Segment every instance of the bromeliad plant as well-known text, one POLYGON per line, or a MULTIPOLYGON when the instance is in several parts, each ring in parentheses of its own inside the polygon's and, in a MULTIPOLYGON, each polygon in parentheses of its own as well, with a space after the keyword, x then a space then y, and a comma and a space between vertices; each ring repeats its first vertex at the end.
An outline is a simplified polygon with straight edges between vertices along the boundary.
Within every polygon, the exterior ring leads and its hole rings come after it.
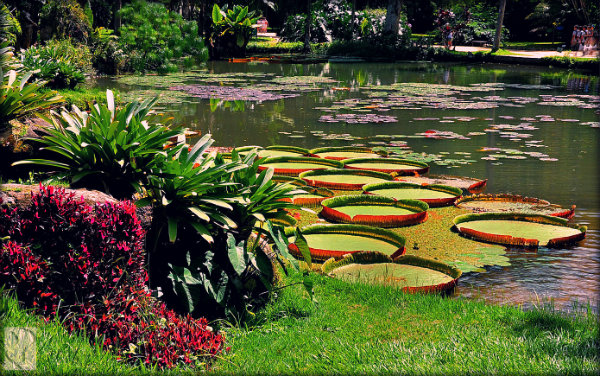
POLYGON ((163 117, 151 111, 151 107, 157 102, 156 98, 139 102, 135 101, 122 108, 117 108, 111 91, 107 90, 107 105, 94 104, 89 113, 80 110, 75 105, 70 113, 63 109, 60 114, 51 111, 49 117, 40 116, 51 124, 42 138, 33 140, 41 143, 50 154, 46 159, 30 159, 17 162, 14 164, 33 164, 50 166, 61 170, 54 177, 68 180, 73 187, 84 187, 103 191, 121 199, 129 198, 147 181, 149 172, 156 167, 158 162, 175 155, 181 146, 164 149, 170 138, 178 136, 180 131, 168 128, 171 119, 163 117))
POLYGON ((181 149, 176 158, 164 161, 160 170, 155 172, 149 179, 147 198, 139 201, 138 205, 153 204, 153 219, 151 229, 148 235, 150 280, 151 288, 157 289, 170 306, 181 312, 214 316, 225 314, 240 316, 260 296, 269 289, 273 276, 272 259, 278 260, 284 267, 290 264, 297 268, 297 263, 287 250, 287 244, 281 226, 271 224, 271 219, 285 216, 285 209, 295 207, 290 203, 279 200, 290 197, 295 188, 271 182, 272 169, 258 173, 258 160, 255 152, 242 157, 234 151, 231 161, 226 161, 220 156, 213 157, 205 152, 213 142, 207 134, 190 149, 181 149), (275 243, 271 254, 267 254, 263 239, 275 243))
POLYGON ((212 30, 209 38, 212 58, 217 58, 223 56, 244 56, 247 45, 252 35, 254 30, 257 26, 257 22, 259 18, 255 11, 249 11, 247 6, 234 5, 230 10, 226 5, 220 8, 218 4, 214 4, 212 12, 212 30))
POLYGON ((9 120, 11 120, 26 116, 36 111, 47 108, 62 101, 62 98, 54 92, 40 93, 39 90, 45 84, 42 82, 29 83, 32 73, 25 73, 19 80, 16 70, 10 70, 6 74, 0 66, 0 77, 2 77, 2 85, 0 91, 0 132, 9 127, 9 120))

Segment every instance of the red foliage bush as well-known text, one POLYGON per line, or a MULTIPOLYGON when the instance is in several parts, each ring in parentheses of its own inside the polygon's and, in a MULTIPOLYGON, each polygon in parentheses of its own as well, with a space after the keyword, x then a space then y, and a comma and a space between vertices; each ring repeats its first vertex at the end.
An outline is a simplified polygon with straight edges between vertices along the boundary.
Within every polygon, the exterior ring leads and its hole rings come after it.
POLYGON ((92 207, 62 189, 40 186, 40 191, 32 196, 31 204, 23 209, 0 207, 0 236, 10 236, 10 241, 4 244, 0 252, 0 285, 15 291, 20 301, 48 319, 58 315, 69 330, 85 330, 93 343, 100 341, 105 347, 119 354, 121 358, 137 364, 140 360, 163 367, 171 367, 181 362, 192 365, 206 356, 213 356, 221 351, 223 339, 208 327, 206 320, 179 316, 154 299, 146 288, 147 276, 143 246, 144 232, 135 214, 135 207, 131 202, 109 203, 92 207))

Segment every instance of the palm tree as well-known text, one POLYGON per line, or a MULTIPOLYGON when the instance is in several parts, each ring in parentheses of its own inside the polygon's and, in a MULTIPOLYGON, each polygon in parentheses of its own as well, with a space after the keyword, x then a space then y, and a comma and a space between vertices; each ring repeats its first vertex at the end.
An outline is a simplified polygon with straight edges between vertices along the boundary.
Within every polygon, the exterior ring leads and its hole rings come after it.
POLYGON ((506 0, 500 0, 499 10, 496 28, 492 51, 497 51, 499 48, 502 28, 506 4, 506 0))
POLYGON ((384 33, 393 35, 397 36, 399 32, 399 26, 400 18, 401 14, 402 0, 388 0, 387 10, 385 22, 383 30, 384 33))

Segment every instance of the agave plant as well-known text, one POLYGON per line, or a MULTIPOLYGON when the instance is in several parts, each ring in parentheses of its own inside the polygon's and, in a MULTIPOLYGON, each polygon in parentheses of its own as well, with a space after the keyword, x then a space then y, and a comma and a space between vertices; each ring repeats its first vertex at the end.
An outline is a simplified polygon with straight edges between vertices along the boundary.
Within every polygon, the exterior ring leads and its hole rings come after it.
POLYGON ((18 81, 18 76, 16 70, 10 70, 6 74, 0 66, 0 77, 2 77, 2 85, 0 89, 0 132, 8 127, 9 121, 18 118, 30 115, 37 111, 47 108, 55 104, 62 102, 62 97, 53 92, 41 93, 37 92, 45 84, 42 82, 36 82, 32 83, 28 82, 32 73, 26 73, 18 81))
POLYGON ((68 180, 72 186, 101 190, 121 199, 130 198, 148 178, 148 174, 163 157, 175 154, 182 146, 178 146, 168 149, 163 148, 170 139, 179 135, 181 131, 168 128, 171 119, 162 117, 152 112, 151 107, 156 103, 157 98, 146 100, 142 102, 135 101, 121 108, 116 107, 112 91, 107 90, 107 103, 93 105, 89 114, 74 106, 70 112, 63 108, 60 114, 51 110, 49 117, 42 117, 52 125, 45 130, 46 134, 40 139, 32 139, 44 145, 43 149, 51 153, 47 159, 29 159, 17 162, 13 165, 26 164, 33 164, 50 166, 59 170, 54 177, 68 180))

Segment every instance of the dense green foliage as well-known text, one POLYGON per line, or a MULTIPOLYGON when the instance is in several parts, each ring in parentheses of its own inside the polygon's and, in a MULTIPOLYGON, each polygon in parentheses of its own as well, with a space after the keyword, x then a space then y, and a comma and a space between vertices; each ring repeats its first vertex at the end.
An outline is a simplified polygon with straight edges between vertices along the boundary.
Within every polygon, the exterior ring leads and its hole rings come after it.
POLYGON ((42 8, 40 14, 40 35, 42 40, 57 39, 64 39, 69 38, 81 43, 86 43, 91 33, 91 21, 86 15, 83 9, 76 0, 48 0, 42 8))
POLYGON ((221 8, 215 3, 212 12, 212 26, 211 33, 209 38, 211 50, 211 57, 216 58, 224 56, 244 56, 246 47, 254 31, 258 17, 254 11, 249 11, 248 6, 233 5, 230 10, 226 5, 221 8))
POLYGON ((151 70, 162 72, 177 71, 177 61, 183 58, 201 62, 207 59, 207 51, 201 38, 198 34, 198 27, 195 22, 185 21, 178 13, 167 10, 163 4, 148 2, 141 0, 134 0, 133 2, 122 8, 119 14, 122 19, 123 25, 119 30, 120 35, 119 44, 128 58, 126 66, 128 70, 140 72, 151 70))
POLYGON ((48 86, 54 88, 69 88, 73 89, 76 85, 85 81, 85 74, 91 72, 91 63, 92 55, 89 49, 86 45, 76 45, 66 38, 65 40, 51 40, 47 44, 33 46, 26 50, 21 51, 19 58, 24 70, 32 72, 34 78, 43 80, 48 82, 48 86))

